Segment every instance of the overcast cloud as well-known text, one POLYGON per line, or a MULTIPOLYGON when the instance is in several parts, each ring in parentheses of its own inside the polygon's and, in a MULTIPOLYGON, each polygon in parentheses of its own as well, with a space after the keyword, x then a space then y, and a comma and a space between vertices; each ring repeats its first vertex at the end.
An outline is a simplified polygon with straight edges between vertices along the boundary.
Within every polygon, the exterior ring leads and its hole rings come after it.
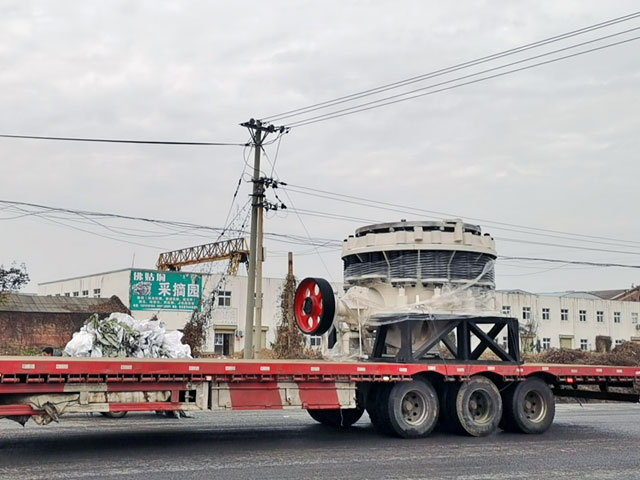
MULTIPOLYGON (((159 1, 0 1, 0 134, 197 141, 245 142, 249 134, 237 124, 442 68, 634 12, 636 1, 458 2, 386 1, 163 2, 159 1)), ((275 173, 281 180, 298 185, 473 218, 638 242, 628 246, 604 245, 504 231, 471 219, 497 238, 499 254, 640 264, 640 226, 638 220, 640 69, 640 41, 523 72, 351 116, 293 129, 281 142, 275 173), (631 252, 611 253, 511 242, 507 238, 631 252)), ((0 199, 223 226, 244 164, 242 147, 124 145, 0 139, 0 199)), ((216 236, 127 237, 91 227, 94 232, 119 238, 117 242, 33 216, 0 221, 0 263, 25 262, 33 279, 29 291, 37 291, 37 283, 132 266, 153 268, 158 252, 212 241, 216 236)), ((535 291, 623 288, 640 281, 637 270, 518 263, 498 265, 497 288, 520 288, 535 291)), ((296 251, 296 276, 342 277, 339 250, 323 250, 322 261, 311 247, 269 242, 265 275, 284 276, 288 248, 296 251)), ((269 214, 264 228, 268 231, 342 240, 363 222, 303 216, 281 212, 269 214)), ((278 192, 287 207, 382 221, 420 218, 291 192, 289 197, 278 192)), ((584 39, 640 26, 638 19, 584 39)), ((248 201, 249 184, 243 182, 236 205, 248 201)), ((119 223, 129 228, 151 229, 141 223, 119 223)), ((266 149, 275 158, 275 144, 266 149)), ((0 218, 15 216, 0 210, 0 218)))

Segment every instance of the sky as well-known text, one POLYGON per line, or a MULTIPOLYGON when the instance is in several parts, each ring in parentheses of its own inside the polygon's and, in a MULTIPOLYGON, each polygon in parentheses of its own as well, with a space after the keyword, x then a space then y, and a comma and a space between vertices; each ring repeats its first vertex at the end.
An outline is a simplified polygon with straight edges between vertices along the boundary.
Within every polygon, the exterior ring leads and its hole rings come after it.
MULTIPOLYGON (((118 139, 245 143, 249 132, 239 124, 400 81, 633 13, 636 1, 490 1, 438 2, 412 1, 314 1, 232 2, 198 1, 1 1, 0 9, 0 134, 118 139)), ((640 165, 637 152, 640 141, 640 40, 363 112, 292 128, 283 136, 269 135, 262 161, 263 173, 290 185, 267 193, 269 201, 286 204, 287 209, 267 212, 264 231, 286 236, 266 239, 265 276, 284 277, 287 268, 286 253, 293 250, 295 275, 342 280, 340 247, 284 243, 289 236, 340 241, 367 223, 460 217, 495 237, 499 255, 640 265, 640 224, 637 217, 640 165), (403 206, 397 207, 338 197, 322 191, 403 206)), ((241 146, 200 146, 93 143, 0 138, 0 200, 174 221, 207 226, 240 228, 246 218, 253 151, 241 146)), ((0 203, 0 264, 25 263, 32 280, 25 290, 35 292, 38 283, 129 267, 153 268, 160 252, 216 241, 217 232, 49 212, 46 217, 0 203)), ((496 269, 497 288, 539 292, 625 288, 640 283, 640 270, 521 260, 499 260, 496 269)), ((610 27, 364 99, 360 103, 449 80, 640 26, 637 18, 610 27)), ((564 55, 640 35, 639 29, 554 55, 564 55)), ((284 126, 324 111, 273 122, 284 126)), ((224 264, 197 267, 198 271, 220 271, 224 264)))

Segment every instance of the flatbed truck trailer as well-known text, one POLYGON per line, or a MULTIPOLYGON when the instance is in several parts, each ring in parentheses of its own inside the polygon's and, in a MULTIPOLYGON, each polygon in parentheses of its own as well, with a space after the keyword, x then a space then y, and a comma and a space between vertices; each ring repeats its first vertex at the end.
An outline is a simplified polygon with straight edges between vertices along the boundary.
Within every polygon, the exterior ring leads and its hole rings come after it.
POLYGON ((24 423, 30 418, 41 424, 57 421, 63 414, 180 411, 269 410, 306 409, 312 418, 321 423, 341 427, 351 426, 366 412, 377 429, 383 433, 407 438, 427 436, 439 422, 447 429, 472 436, 488 435, 500 428, 509 431, 527 433, 543 433, 552 424, 555 408, 555 397, 571 397, 633 402, 639 402, 640 367, 532 364, 434 359, 417 363, 373 362, 339 362, 296 360, 163 359, 34 357, 0 357, 0 416, 24 423))

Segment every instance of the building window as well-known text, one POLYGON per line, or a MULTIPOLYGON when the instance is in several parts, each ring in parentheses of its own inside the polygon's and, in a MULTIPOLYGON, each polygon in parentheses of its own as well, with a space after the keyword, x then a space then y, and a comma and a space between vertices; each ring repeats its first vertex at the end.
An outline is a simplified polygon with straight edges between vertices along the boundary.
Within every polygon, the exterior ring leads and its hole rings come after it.
POLYGON ((639 314, 635 312, 631 313, 631 318, 632 324, 638 324, 638 318, 639 314))
POLYGON ((218 306, 225 307, 230 307, 231 305, 231 291, 219 291, 218 294, 218 306))
POLYGON ((507 305, 503 305, 502 308, 502 314, 506 316, 510 316, 511 314, 511 306, 507 305))
POLYGON ((523 307, 522 312, 522 318, 524 321, 528 321, 531 320, 531 307, 523 307))
POLYGON ((580 339, 580 350, 586 351, 587 349, 588 351, 588 343, 587 339, 580 339))
POLYGON ((582 322, 586 322, 587 320, 587 314, 586 310, 579 310, 579 321, 582 322))
POLYGON ((73 297, 77 297, 79 296, 79 292, 78 291, 74 291, 76 292, 73 292, 73 297))
POLYGON ((309 339, 309 343, 310 347, 320 347, 322 343, 322 337, 320 336, 310 336, 309 339))
POLYGON ((604 321, 604 312, 602 311, 597 311, 596 314, 596 321, 599 323, 603 323, 604 321))
POLYGON ((89 290, 83 290, 82 292, 82 296, 84 297, 88 297, 89 295, 89 290))
POLYGON ((621 312, 614 312, 613 316, 614 322, 615 323, 621 323, 621 312))
POLYGON ((70 293, 68 292, 67 292, 63 295, 66 297, 70 297, 70 293))
POLYGON ((96 298, 100 298, 101 294, 101 289, 99 288, 95 288, 97 289, 93 289, 93 297, 96 298))
POLYGON ((568 309, 561 309, 561 321, 568 321, 569 319, 569 313, 568 309))
POLYGON ((551 339, 549 338, 543 338, 542 341, 542 349, 545 350, 549 350, 551 347, 551 339))
POLYGON ((550 309, 548 308, 542 308, 542 320, 549 320, 550 318, 550 309))
POLYGON ((622 345, 625 342, 621 339, 617 339, 616 341, 615 339, 615 345, 618 346, 622 345))
POLYGON ((220 355, 228 355, 232 353, 230 347, 232 345, 231 338, 231 334, 221 333, 215 333, 214 338, 214 353, 220 355))

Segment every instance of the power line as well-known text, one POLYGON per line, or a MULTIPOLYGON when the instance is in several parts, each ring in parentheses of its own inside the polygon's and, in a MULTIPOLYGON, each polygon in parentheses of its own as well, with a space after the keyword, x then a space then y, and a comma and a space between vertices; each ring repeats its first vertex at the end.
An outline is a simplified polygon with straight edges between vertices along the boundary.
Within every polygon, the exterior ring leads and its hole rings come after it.
MULTIPOLYGON (((495 229, 542 236, 550 236, 534 232, 564 235, 586 239, 610 241, 612 245, 623 246, 629 248, 640 248, 640 242, 593 235, 587 235, 578 233, 555 230, 484 219, 476 217, 438 211, 430 210, 393 203, 370 199, 358 196, 342 194, 300 185, 288 183, 286 188, 296 193, 373 208, 409 214, 421 213, 434 218, 462 218, 469 220, 476 221, 495 229), (503 227, 512 227, 531 231, 523 231, 513 230, 503 227)), ((608 243, 571 238, 570 240, 604 244, 608 243)))
POLYGON ((517 47, 445 68, 366 90, 323 102, 273 115, 264 118, 265 121, 274 121, 308 113, 383 92, 387 91, 460 70, 525 51, 603 28, 634 19, 640 16, 640 12, 635 12, 630 14, 558 35, 517 47))
POLYGON ((568 47, 551 52, 514 62, 436 84, 411 91, 328 113, 308 118, 289 124, 290 128, 298 127, 312 124, 361 112, 367 111, 426 96, 474 84, 508 75, 514 73, 572 58, 631 42, 640 39, 640 36, 627 39, 544 61, 502 72, 450 86, 409 96, 412 93, 425 90, 436 86, 448 84, 467 78, 528 61, 582 45, 625 33, 640 29, 640 26, 636 28, 580 44, 568 47))
MULTIPOLYGON (((318 245, 312 245, 316 252, 318 258, 322 264, 329 277, 332 282, 335 281, 332 274, 330 270, 326 264, 318 249, 318 245)), ((309 231, 301 217, 294 208, 293 210, 297 217, 310 242, 312 241, 309 231)), ((265 149, 263 149, 266 158, 271 165, 272 169, 272 174, 275 173, 277 177, 277 173, 275 170, 275 160, 272 162, 265 149)), ((286 189, 283 189, 286 195, 293 208, 293 201, 289 195, 286 189)), ((278 151, 279 149, 279 144, 278 145, 278 151)))
POLYGON ((557 263, 577 265, 582 265, 600 267, 614 267, 627 268, 640 269, 640 265, 636 265, 613 263, 603 263, 599 262, 579 261, 568 260, 554 259, 544 258, 528 257, 519 257, 503 256, 499 256, 498 259, 507 260, 537 261, 545 262, 550 263, 557 263))
POLYGON ((239 146, 243 147, 251 145, 246 143, 203 142, 169 141, 141 140, 105 139, 97 138, 60 137, 23 135, 18 135, 0 134, 1 138, 27 139, 61 141, 88 142, 114 143, 137 144, 173 145, 198 146, 239 146))
MULTIPOLYGON (((533 245, 548 246, 560 248, 576 249, 580 250, 622 254, 631 255, 640 255, 640 252, 635 252, 597 248, 579 246, 575 245, 558 244, 542 242, 493 236, 493 238, 497 241, 528 244, 533 245)), ((358 217, 351 217, 343 215, 324 212, 319 212, 300 209, 292 209, 293 212, 299 215, 306 215, 337 220, 343 220, 353 222, 359 222, 363 221, 374 224, 383 222, 379 220, 365 219, 358 217)))
MULTIPOLYGON (((24 214, 19 217, 32 216, 45 219, 53 218, 57 221, 63 220, 58 217, 52 217, 52 212, 78 216, 84 219, 91 217, 99 219, 115 219, 144 222, 169 228, 177 228, 215 232, 219 236, 221 232, 229 234, 242 235, 248 233, 243 229, 216 227, 196 224, 187 222, 164 220, 152 218, 124 215, 113 213, 97 212, 56 207, 24 202, 4 200, 0 200, 0 205, 11 206, 21 207, 24 214), (32 212, 27 211, 26 207, 39 209, 32 212)), ((269 232, 265 232, 265 236, 273 241, 297 245, 325 247, 323 246, 341 244, 341 241, 323 238, 309 238, 302 236, 269 232)), ((0 221, 17 219, 17 217, 0 217, 0 221)), ((103 223, 90 221, 96 225, 104 227, 103 223)), ((232 224, 242 210, 228 223, 232 224)), ((69 227, 74 228, 70 225, 63 224, 69 227)), ((151 248, 161 248, 155 246, 151 248)), ((140 246, 149 246, 141 244, 140 246)))

